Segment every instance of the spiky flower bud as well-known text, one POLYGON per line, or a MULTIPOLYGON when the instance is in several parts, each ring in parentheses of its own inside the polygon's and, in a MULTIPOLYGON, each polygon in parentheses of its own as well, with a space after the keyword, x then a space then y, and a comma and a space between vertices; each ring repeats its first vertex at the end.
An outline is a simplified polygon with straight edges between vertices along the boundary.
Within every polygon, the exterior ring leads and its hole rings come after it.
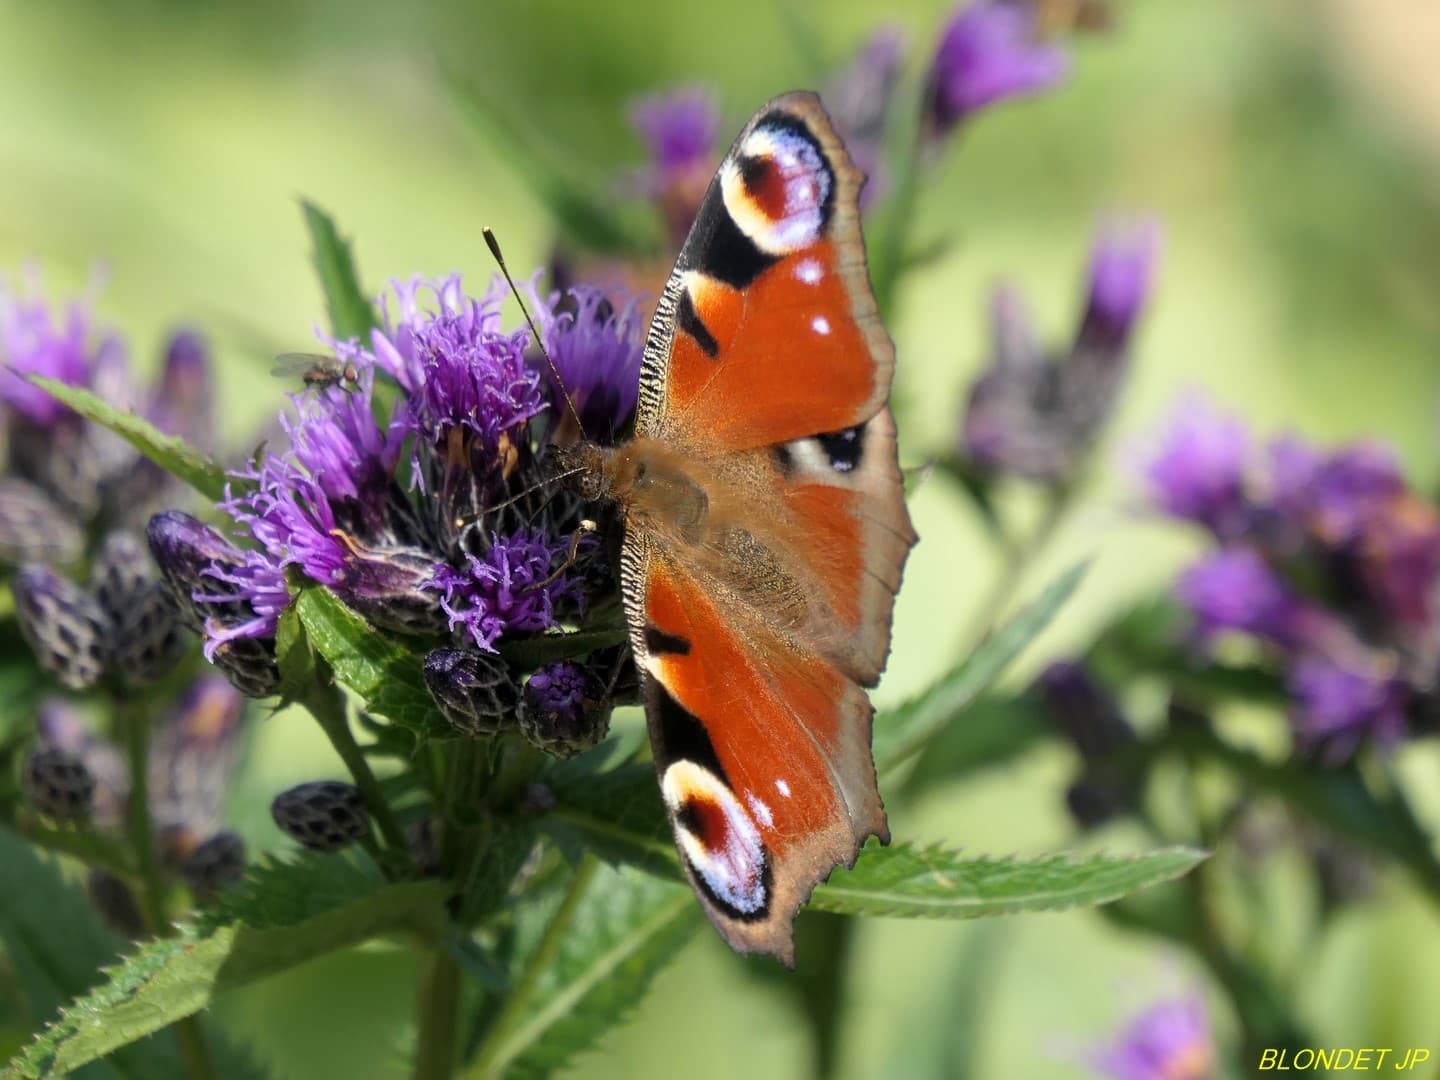
POLYGON ((423 667, 425 681, 440 710, 457 732, 470 737, 494 735, 516 724, 520 696, 518 687, 507 665, 498 655, 474 649, 439 648, 426 655, 423 667))
POLYGON ((216 833, 195 847, 180 865, 181 876, 192 892, 203 898, 211 897, 241 879, 245 873, 246 857, 244 840, 233 832, 225 830, 216 833))
POLYGON ((186 646, 179 610, 142 540, 131 532, 115 532, 106 537, 99 550, 92 573, 91 591, 110 619, 112 630, 109 643, 109 669, 132 685, 144 685, 169 672, 179 660, 186 646))
POLYGON ((370 830, 370 817, 362 796, 357 787, 338 781, 319 781, 301 784, 282 793, 273 800, 271 810, 273 819, 281 830, 307 848, 326 852, 340 850, 366 835, 370 830))
POLYGON ((22 776, 23 791, 28 802, 42 814, 58 821, 83 821, 90 816, 95 792, 95 779, 81 758, 72 752, 53 746, 40 746, 31 750, 24 761, 22 776))
POLYGON ((33 651, 40 666, 67 688, 79 690, 94 685, 104 673, 105 649, 109 638, 110 622, 102 608, 87 592, 43 566, 28 566, 18 573, 12 585, 20 629, 33 651))
POLYGON ((84 546, 84 537, 77 521, 36 485, 17 478, 0 479, 0 561, 12 565, 35 562, 57 565, 68 564, 78 558, 84 546))
POLYGON ((569 662, 558 662, 539 668, 526 684, 520 712, 520 727, 522 735, 535 746, 557 757, 567 758, 575 756, 597 745, 608 731, 611 705, 584 666, 569 662))

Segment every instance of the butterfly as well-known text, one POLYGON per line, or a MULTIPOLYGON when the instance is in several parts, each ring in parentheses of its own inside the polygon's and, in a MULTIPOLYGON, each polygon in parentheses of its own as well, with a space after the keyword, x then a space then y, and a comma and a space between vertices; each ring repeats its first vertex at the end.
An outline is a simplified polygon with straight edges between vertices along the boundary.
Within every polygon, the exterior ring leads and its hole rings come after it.
POLYGON ((770 954, 794 967, 793 921, 800 906, 837 865, 851 866, 868 837, 890 840, 870 747, 872 708, 865 690, 878 682, 889 648, 892 607, 914 534, 904 503, 893 418, 887 406, 895 357, 870 287, 857 207, 863 175, 852 163, 816 95, 799 91, 773 99, 747 123, 718 169, 656 307, 643 355, 634 439, 615 448, 582 441, 559 452, 571 486, 585 498, 611 504, 623 529, 619 572, 630 642, 641 677, 651 745, 663 799, 684 871, 712 923, 735 951, 770 954))

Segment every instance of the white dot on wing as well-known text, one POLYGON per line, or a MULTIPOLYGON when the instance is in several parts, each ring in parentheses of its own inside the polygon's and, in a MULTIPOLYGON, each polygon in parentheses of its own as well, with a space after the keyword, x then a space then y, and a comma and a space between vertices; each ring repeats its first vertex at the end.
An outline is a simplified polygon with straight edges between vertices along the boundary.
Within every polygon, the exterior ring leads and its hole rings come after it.
POLYGON ((817 334, 824 335, 828 335, 831 329, 830 324, 824 316, 816 316, 812 319, 812 327, 817 334))
POLYGON ((777 779, 775 783, 778 791, 780 795, 787 798, 791 796, 791 790, 787 782, 783 779, 777 779))
POLYGON ((804 259, 796 266, 796 277, 804 284, 815 284, 819 282, 824 274, 819 261, 812 259, 804 259))

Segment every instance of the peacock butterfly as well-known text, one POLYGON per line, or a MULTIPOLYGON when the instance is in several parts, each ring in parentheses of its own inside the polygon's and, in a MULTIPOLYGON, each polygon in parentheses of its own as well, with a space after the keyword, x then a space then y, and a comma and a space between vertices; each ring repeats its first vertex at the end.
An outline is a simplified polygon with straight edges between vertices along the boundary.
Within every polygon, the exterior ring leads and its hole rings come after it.
POLYGON ((737 952, 768 953, 794 966, 793 921, 799 908, 837 864, 851 866, 868 836, 890 839, 870 748, 872 708, 864 689, 877 683, 889 648, 891 613, 905 558, 916 539, 905 507, 889 396, 895 350, 879 318, 869 281, 857 205, 862 181, 815 94, 793 93, 771 100, 746 124, 718 170, 656 307, 644 352, 634 441, 614 449, 582 441, 561 454, 580 495, 612 504, 623 527, 621 583, 631 645, 642 677, 649 732, 663 799, 686 874, 713 924, 737 952))

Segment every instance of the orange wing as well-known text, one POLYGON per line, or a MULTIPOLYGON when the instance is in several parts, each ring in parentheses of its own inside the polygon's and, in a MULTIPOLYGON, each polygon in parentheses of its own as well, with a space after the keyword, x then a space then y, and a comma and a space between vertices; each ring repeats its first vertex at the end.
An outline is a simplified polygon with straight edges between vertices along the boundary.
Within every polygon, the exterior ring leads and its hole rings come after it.
POLYGON ((631 612, 637 658, 646 675, 647 717, 660 784, 685 869, 715 926, 738 952, 769 952, 793 967, 792 925, 795 912, 837 863, 851 865, 868 835, 890 839, 870 757, 871 708, 865 693, 829 662, 790 646, 763 624, 722 609, 709 588, 637 536, 627 542, 624 565, 629 600, 635 575, 645 578, 643 610, 631 612))
POLYGON ((894 348, 880 322, 868 281, 857 203, 863 176, 850 161, 815 94, 796 93, 777 98, 761 109, 740 134, 713 181, 656 309, 642 367, 637 435, 721 451, 754 448, 853 427, 872 418, 888 401, 894 348))

